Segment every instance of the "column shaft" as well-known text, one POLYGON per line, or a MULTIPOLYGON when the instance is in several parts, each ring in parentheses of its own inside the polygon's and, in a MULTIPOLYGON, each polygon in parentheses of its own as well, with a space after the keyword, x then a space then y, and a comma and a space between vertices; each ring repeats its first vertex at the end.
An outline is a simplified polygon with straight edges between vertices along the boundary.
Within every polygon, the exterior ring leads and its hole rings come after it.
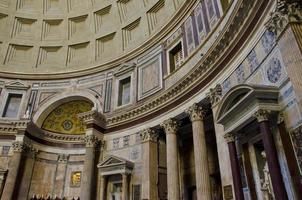
POLYGON ((276 200, 284 200, 288 199, 287 195, 283 181, 281 171, 279 164, 278 158, 273 136, 269 128, 269 126, 268 121, 262 121, 260 122, 259 122, 262 139, 267 157, 267 159, 269 171, 271 175, 272 185, 274 192, 276 200))
POLYGON ((126 174, 122 174, 122 200, 128 200, 128 188, 129 190, 128 181, 128 175, 126 174))
POLYGON ((234 141, 229 141, 228 143, 229 153, 231 164, 231 169, 233 178, 233 182, 235 195, 236 200, 244 200, 243 190, 242 185, 241 179, 239 162, 237 158, 237 153, 235 143, 234 141))
POLYGON ((205 138, 204 125, 203 121, 199 120, 197 120, 192 122, 193 136, 194 147, 195 167, 196 187, 198 200, 211 200, 211 188, 209 172, 208 161, 206 143, 205 138))
POLYGON ((107 182, 107 178, 105 176, 101 176, 100 185, 100 199, 102 200, 106 200, 106 194, 107 182))
POLYGON ((90 200, 93 198, 94 198, 94 190, 93 186, 94 170, 95 151, 95 147, 86 147, 86 151, 85 155, 84 166, 82 175, 81 188, 81 199, 90 200))
POLYGON ((22 152, 19 152, 15 151, 12 157, 10 162, 9 169, 5 184, 2 196, 1 200, 2 199, 9 200, 13 200, 14 191, 16 186, 17 178, 21 161, 22 156, 22 152))
POLYGON ((142 177, 142 199, 147 200, 157 200, 158 198, 158 189, 157 185, 158 179, 158 152, 157 135, 154 130, 150 129, 147 129, 142 132, 142 141, 143 139, 142 146, 143 148, 142 165, 143 172, 142 177))
POLYGON ((179 188, 180 190, 179 183, 179 177, 178 173, 179 169, 178 168, 177 149, 178 148, 177 143, 177 135, 172 133, 168 133, 166 137, 167 137, 167 173, 168 193, 168 200, 179 200, 180 198, 180 193, 179 188))

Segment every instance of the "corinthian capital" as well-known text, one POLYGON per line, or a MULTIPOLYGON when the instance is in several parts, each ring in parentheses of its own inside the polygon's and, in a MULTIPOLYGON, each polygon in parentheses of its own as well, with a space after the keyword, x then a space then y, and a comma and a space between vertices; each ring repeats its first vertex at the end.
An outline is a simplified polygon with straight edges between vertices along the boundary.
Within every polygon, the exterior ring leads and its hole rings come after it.
POLYGON ((202 120, 204 119, 205 113, 204 109, 200 106, 198 106, 195 102, 186 112, 189 116, 191 121, 194 122, 192 121, 202 120))
POLYGON ((85 135, 83 139, 86 145, 86 147, 95 147, 98 143, 98 138, 94 135, 85 135))
POLYGON ((225 139, 227 143, 234 142, 235 142, 236 138, 235 134, 231 133, 226 133, 224 136, 225 139))
POLYGON ((176 120, 172 119, 167 119, 169 120, 166 120, 162 123, 159 125, 165 130, 166 134, 176 134, 178 127, 179 126, 176 120))
POLYGON ((25 143, 24 143, 21 141, 16 141, 12 143, 12 147, 14 152, 16 152, 20 153, 26 150, 26 146, 25 143))
POLYGON ((212 105, 216 104, 221 98, 222 96, 222 88, 220 84, 218 84, 213 88, 211 88, 209 93, 208 96, 210 99, 212 105))
POLYGON ((150 128, 143 130, 141 133, 142 142, 146 142, 150 141, 153 142, 157 142, 158 134, 156 131, 150 128))
POLYGON ((255 112, 253 116, 257 119, 258 122, 267 121, 268 121, 271 111, 269 110, 259 109, 259 110, 255 112))
POLYGON ((288 23, 293 22, 301 22, 302 20, 302 8, 300 0, 277 0, 277 4, 275 9, 271 14, 270 18, 266 25, 267 29, 271 31, 278 35, 282 32, 288 23))

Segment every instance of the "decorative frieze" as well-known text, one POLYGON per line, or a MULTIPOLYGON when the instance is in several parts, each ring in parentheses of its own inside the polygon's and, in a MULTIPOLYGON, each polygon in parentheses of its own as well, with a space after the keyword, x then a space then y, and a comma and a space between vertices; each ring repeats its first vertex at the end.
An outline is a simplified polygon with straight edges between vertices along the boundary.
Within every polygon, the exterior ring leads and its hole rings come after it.
POLYGON ((269 110, 259 109, 259 110, 255 112, 253 116, 257 119, 258 122, 267 121, 268 121, 271 111, 269 110))
POLYGON ((266 25, 267 29, 271 31, 278 35, 284 30, 288 23, 293 22, 301 22, 302 18, 302 6, 300 0, 290 0, 292 1, 286 0, 277 0, 277 3, 276 8, 271 14, 271 16, 269 20, 266 25))
POLYGON ((157 142, 158 137, 158 133, 153 129, 150 128, 146 129, 141 132, 141 136, 142 142, 149 142, 149 141, 153 142, 157 142))
POLYGON ((93 135, 85 135, 83 139, 86 145, 86 147, 94 147, 98 144, 98 140, 97 136, 93 135))
POLYGON ((179 126, 178 122, 174 119, 170 119, 172 118, 165 120, 164 122, 160 124, 161 127, 165 129, 166 134, 176 134, 179 126))
POLYGON ((205 110, 201 107, 203 106, 200 106, 195 103, 185 112, 189 115, 191 121, 203 120, 205 116, 205 110))

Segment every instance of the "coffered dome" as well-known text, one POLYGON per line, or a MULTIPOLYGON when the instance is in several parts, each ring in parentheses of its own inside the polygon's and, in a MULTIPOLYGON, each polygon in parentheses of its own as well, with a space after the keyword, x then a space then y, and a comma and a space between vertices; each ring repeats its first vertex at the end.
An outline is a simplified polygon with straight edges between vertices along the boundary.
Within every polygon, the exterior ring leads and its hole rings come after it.
POLYGON ((28 74, 34 74, 65 73, 77 71, 82 71, 91 68, 98 68, 103 69, 118 65, 142 51, 142 49, 152 44, 159 39, 164 32, 162 27, 168 28, 185 9, 180 9, 190 5, 183 0, 64 0, 0 0, 0 66, 2 72, 28 74))

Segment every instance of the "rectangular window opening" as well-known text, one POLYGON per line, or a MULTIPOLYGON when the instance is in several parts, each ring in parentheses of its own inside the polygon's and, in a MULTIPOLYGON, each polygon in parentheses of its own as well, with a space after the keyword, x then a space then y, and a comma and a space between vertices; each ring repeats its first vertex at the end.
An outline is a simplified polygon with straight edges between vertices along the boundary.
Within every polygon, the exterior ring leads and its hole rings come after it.
POLYGON ((14 118, 18 117, 18 114, 21 103, 22 98, 22 94, 9 94, 8 96, 2 117, 9 118, 14 118))
POLYGON ((120 80, 119 85, 118 102, 118 106, 126 105, 126 104, 130 103, 130 93, 131 81, 131 77, 128 77, 122 80, 120 80))
POLYGON ((180 41, 173 49, 169 51, 170 70, 170 73, 174 72, 178 67, 180 67, 183 62, 183 58, 182 45, 180 41))

